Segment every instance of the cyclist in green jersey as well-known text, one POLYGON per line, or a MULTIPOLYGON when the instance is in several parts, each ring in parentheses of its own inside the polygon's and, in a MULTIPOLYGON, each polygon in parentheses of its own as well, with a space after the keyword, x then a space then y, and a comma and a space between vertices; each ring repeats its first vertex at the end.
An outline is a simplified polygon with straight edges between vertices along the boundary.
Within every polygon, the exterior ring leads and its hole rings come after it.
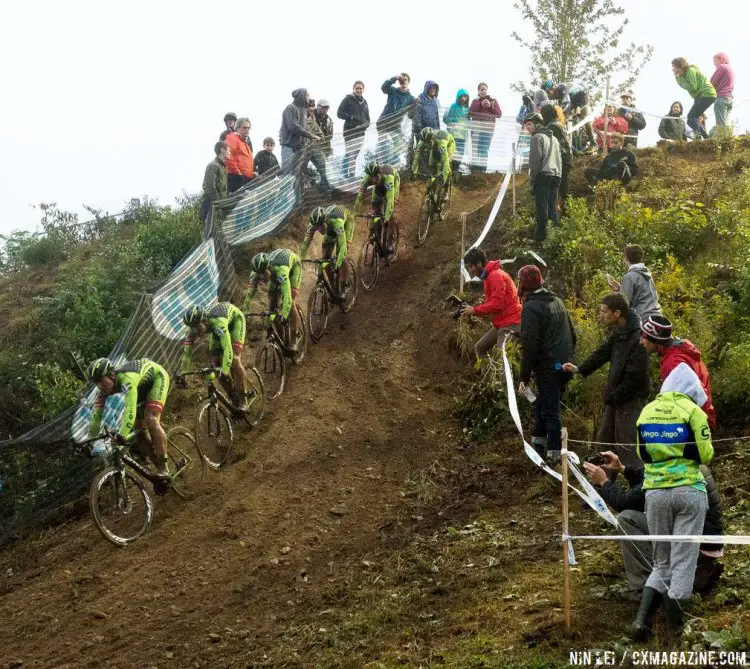
POLYGON ((209 336, 208 346, 211 365, 220 369, 220 379, 226 383, 231 371, 231 376, 236 408, 243 411, 247 408, 246 387, 246 378, 240 355, 244 346, 246 330, 246 318, 239 308, 228 302, 221 302, 207 310, 198 306, 188 307, 183 316, 183 321, 189 329, 182 342, 183 350, 180 375, 175 379, 183 388, 186 384, 183 375, 190 371, 194 343, 208 332, 209 336))
MULTIPOLYGON (((310 213, 306 235, 300 247, 300 258, 304 260, 311 242, 316 232, 323 234, 322 253, 323 257, 331 257, 335 246, 337 252, 335 263, 336 268, 339 273, 339 285, 334 287, 341 298, 340 287, 345 285, 347 278, 347 267, 345 261, 347 257, 348 245, 352 242, 354 227, 354 220, 350 211, 341 205, 333 205, 325 208, 317 207, 310 213)), ((328 274, 330 281, 332 275, 328 274)))
MULTIPOLYGON (((250 285, 244 303, 244 310, 249 311, 259 283, 262 279, 268 281, 268 296, 269 310, 276 311, 279 306, 279 296, 281 296, 281 318, 285 321, 289 318, 292 331, 292 341, 289 348, 297 352, 302 334, 295 302, 301 283, 302 272, 300 258, 290 250, 282 248, 267 254, 262 252, 257 254, 252 258, 251 265, 250 285)), ((275 315, 271 315, 271 320, 275 319, 275 315)))
POLYGON ((89 428, 89 436, 94 437, 100 433, 102 415, 108 397, 117 393, 125 393, 123 417, 115 441, 125 443, 132 435, 136 422, 140 422, 137 412, 139 403, 145 402, 144 422, 150 438, 156 458, 157 474, 162 478, 169 478, 167 464, 167 438, 160 421, 168 393, 170 380, 168 373, 162 366, 146 358, 125 362, 116 369, 110 359, 100 358, 90 364, 87 371, 89 379, 98 387, 98 393, 95 399, 93 415, 89 428))
MULTIPOLYGON (((373 188, 371 203, 374 215, 381 215, 385 230, 385 237, 382 241, 384 247, 391 251, 393 245, 388 224, 392 217, 395 204, 399 196, 400 186, 400 177, 398 171, 391 166, 386 165, 382 166, 376 162, 372 162, 365 166, 365 176, 361 184, 355 204, 355 211, 359 213, 366 190, 372 185, 373 188)), ((381 219, 371 219, 370 226, 370 232, 381 238, 381 219)))
POLYGON ((430 128, 424 128, 421 133, 421 138, 416 150, 412 167, 412 172, 415 177, 420 171, 420 163, 424 172, 424 160, 428 160, 427 173, 430 177, 440 177, 442 186, 448 184, 451 177, 451 163, 455 150, 455 139, 445 130, 434 131, 430 128))

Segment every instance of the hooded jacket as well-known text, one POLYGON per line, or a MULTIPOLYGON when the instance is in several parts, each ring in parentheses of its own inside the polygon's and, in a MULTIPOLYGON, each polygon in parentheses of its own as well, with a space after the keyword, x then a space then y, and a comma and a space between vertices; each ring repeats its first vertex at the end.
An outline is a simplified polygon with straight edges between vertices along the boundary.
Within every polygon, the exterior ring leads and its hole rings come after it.
POLYGON ((538 175, 543 174, 559 177, 562 175, 562 159, 559 144, 550 129, 544 126, 538 126, 532 135, 530 143, 529 164, 530 175, 529 180, 531 190, 535 188, 538 175))
POLYGON ((307 90, 306 88, 295 89, 292 93, 293 101, 284 110, 282 116, 282 122, 280 130, 280 144, 297 150, 303 146, 306 139, 314 139, 314 136, 306 129, 307 117, 306 100, 307 90))
POLYGON ((709 373, 702 360, 701 353, 690 340, 673 338, 662 352, 660 362, 660 371, 662 380, 665 381, 676 367, 681 363, 687 364, 698 377, 706 397, 705 403, 701 402, 699 405, 707 415, 710 428, 715 430, 716 424, 715 409, 713 405, 709 373))
POLYGON ((369 126, 370 122, 370 117, 368 104, 364 97, 357 97, 352 93, 345 96, 338 108, 337 113, 338 118, 344 120, 344 124, 343 129, 345 133, 356 129, 358 133, 364 133, 369 126))
POLYGON ((227 174, 238 174, 248 179, 254 178, 254 161, 252 152, 247 142, 236 132, 231 132, 225 140, 230 149, 230 154, 229 158, 226 162, 226 168, 227 174))
POLYGON ((495 121, 502 116, 502 111, 498 101, 490 96, 484 98, 476 97, 472 102, 470 106, 470 116, 471 120, 491 124, 491 128, 494 129, 495 121), (483 100, 487 100, 491 103, 489 107, 485 107, 481 104, 483 100))
POLYGON ((464 89, 459 89, 456 95, 456 100, 450 107, 443 116, 443 120, 452 136, 457 140, 466 140, 468 133, 469 116, 468 91, 464 89), (459 99, 463 96, 467 96, 467 102, 464 106, 459 103, 459 99))
MULTIPOLYGON (((607 122, 607 149, 611 148, 610 138, 613 132, 619 132, 625 135, 628 131, 628 123, 624 118, 617 116, 611 116, 607 122)), ((595 119, 593 123, 593 128, 599 132, 596 133, 597 137, 597 142, 600 148, 603 146, 602 133, 604 132, 606 113, 595 119)))
POLYGON ((521 306, 516 287, 511 277, 503 270, 499 261, 491 260, 486 265, 481 275, 485 297, 485 301, 474 308, 474 314, 479 315, 491 315, 493 328, 501 328, 521 323, 521 306))
POLYGON ((520 337, 523 349, 520 376, 520 381, 528 384, 532 373, 553 373, 556 369, 556 363, 563 363, 572 358, 576 342, 576 336, 571 319, 562 301, 548 290, 542 288, 526 296, 522 308, 520 337))
POLYGON ((429 127, 435 130, 440 130, 439 100, 438 101, 439 85, 430 79, 425 82, 423 93, 417 98, 417 104, 414 116, 413 132, 417 135, 424 127, 429 127), (436 89, 435 97, 431 98, 426 94, 433 85, 436 89))
POLYGON ((703 73, 694 65, 690 65, 682 75, 677 75, 676 80, 679 86, 685 89, 694 98, 715 98, 717 97, 715 88, 703 73))
POLYGON ((734 79, 734 74, 730 64, 719 64, 711 78, 710 81, 714 88, 718 97, 733 97, 734 79))
POLYGON ((382 113, 378 120, 378 126, 384 118, 401 111, 405 112, 414 103, 415 98, 408 89, 403 92, 399 86, 394 85, 397 80, 396 76, 386 80, 381 87, 381 91, 387 95, 387 101, 382 113))
POLYGON ((618 406, 637 398, 647 399, 650 391, 650 382, 648 370, 648 353, 644 347, 640 345, 640 320, 635 312, 630 310, 624 326, 615 326, 609 336, 578 368, 580 374, 584 377, 588 376, 608 362, 610 366, 607 382, 604 392, 605 404, 618 406))
POLYGON ((675 101, 670 107, 669 115, 661 120, 658 129, 658 133, 661 138, 682 141, 686 141, 686 126, 685 122, 681 117, 683 110, 683 106, 679 101, 675 101), (679 116, 675 116, 672 112, 672 107, 676 104, 680 104, 680 112, 679 116))
POLYGON ((554 120, 546 125, 551 131, 553 135, 558 142, 560 150, 562 165, 570 167, 573 163, 573 154, 569 136, 562 124, 558 120, 554 120))
POLYGON ((618 116, 622 118, 626 123, 628 127, 624 143, 627 147, 637 147, 638 135, 641 130, 645 129, 646 123, 643 114, 630 107, 620 107, 617 111, 618 116), (630 120, 627 119, 623 116, 630 111, 632 116, 630 120))
POLYGON ((620 291, 627 299, 631 311, 635 312, 642 321, 653 315, 662 315, 662 309, 659 303, 657 291, 651 273, 642 262, 630 266, 623 278, 620 291))

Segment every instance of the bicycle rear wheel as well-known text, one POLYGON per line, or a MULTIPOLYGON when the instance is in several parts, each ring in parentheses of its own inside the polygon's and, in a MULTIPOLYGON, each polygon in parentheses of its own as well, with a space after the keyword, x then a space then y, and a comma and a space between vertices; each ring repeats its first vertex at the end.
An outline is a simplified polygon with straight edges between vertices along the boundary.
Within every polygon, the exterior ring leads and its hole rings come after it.
POLYGON ((450 209, 450 205, 452 198, 452 183, 450 180, 445 187, 441 189, 440 195, 443 199, 441 205, 439 218, 443 222, 447 217, 450 209))
POLYGON ((296 305, 299 327, 301 332, 301 336, 298 349, 292 357, 292 360, 295 364, 299 364, 303 361, 307 351, 308 341, 308 333, 303 311, 299 305, 296 305))
POLYGON ((188 499, 200 492, 205 480, 207 465, 206 461, 192 433, 182 426, 175 426, 167 434, 167 443, 169 467, 172 473, 171 487, 179 496, 188 499))
POLYGON ((196 422, 196 433, 197 443, 208 466, 216 470, 226 464, 233 449, 233 431, 230 417, 222 405, 216 404, 209 400, 200 407, 196 422))
POLYGON ((370 238, 362 248, 359 259, 360 273, 360 279, 364 289, 369 291, 376 285, 379 272, 379 256, 376 243, 370 238))
POLYGON ((329 302, 326 289, 322 284, 318 283, 310 294, 308 302, 308 313, 309 335, 311 340, 315 343, 319 341, 325 331, 327 324, 329 309, 329 302))
POLYGON ((113 466, 103 470, 93 479, 89 493, 89 502, 91 514, 97 528, 105 539, 118 546, 123 547, 135 541, 148 531, 153 517, 153 503, 144 483, 139 477, 127 470, 123 472, 113 466))
POLYGON ((348 257, 345 261, 347 268, 347 278, 342 290, 344 296, 343 299, 342 308, 345 313, 349 313, 355 304, 358 286, 357 271, 355 263, 348 257))
POLYGON ((246 389, 248 406, 248 410, 244 415, 244 419, 249 426, 256 426, 262 418, 265 412, 266 398, 264 386, 261 376, 257 369, 252 365, 245 365, 245 372, 247 383, 246 389))
POLYGON ((426 240, 433 213, 432 200, 429 188, 422 202, 419 215, 418 226, 417 242, 416 246, 422 246, 426 240))
POLYGON ((257 353, 255 367, 260 375, 267 400, 274 399, 281 395, 285 386, 285 364, 284 356, 279 346, 274 341, 268 341, 257 353))

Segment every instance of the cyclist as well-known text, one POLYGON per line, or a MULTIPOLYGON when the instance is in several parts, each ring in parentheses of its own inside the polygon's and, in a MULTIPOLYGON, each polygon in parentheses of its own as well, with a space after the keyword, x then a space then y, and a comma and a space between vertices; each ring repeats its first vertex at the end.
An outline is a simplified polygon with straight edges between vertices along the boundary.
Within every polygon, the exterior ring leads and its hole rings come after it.
POLYGON ((386 165, 381 166, 378 162, 370 162, 365 168, 365 176, 360 186, 360 190, 355 203, 355 212, 360 210, 363 198, 369 186, 374 186, 371 201, 373 212, 378 218, 370 220, 370 232, 382 241, 383 246, 392 253, 392 239, 388 224, 392 217, 396 201, 399 197, 400 185, 400 177, 398 172, 394 167, 386 165), (381 218, 384 225, 381 227, 381 218))
POLYGON ((220 369, 220 379, 227 385, 229 375, 231 370, 232 386, 234 390, 235 407, 240 411, 247 410, 246 385, 246 376, 241 360, 240 354, 244 346, 246 330, 246 322, 244 314, 239 308, 228 302, 221 302, 207 310, 197 305, 188 308, 183 314, 183 322, 189 329, 182 342, 183 350, 180 375, 176 379, 177 383, 184 387, 186 382, 183 376, 190 370, 194 343, 208 332, 209 336, 208 346, 211 365, 220 369))
POLYGON ((354 220, 350 211, 341 205, 333 205, 325 208, 321 207, 314 208, 309 216, 306 235, 300 247, 300 258, 304 261, 308 249, 316 231, 324 235, 322 246, 323 257, 332 257, 335 246, 336 250, 336 268, 338 272, 338 286, 333 284, 330 272, 328 277, 340 300, 344 297, 341 292, 341 287, 345 286, 347 278, 347 266, 345 261, 347 257, 348 245, 352 242, 354 227, 354 220))
MULTIPOLYGON (((282 299, 281 310, 281 318, 284 322, 289 318, 292 330, 292 341, 289 346, 293 351, 297 352, 302 334, 295 302, 301 282, 301 262, 299 257, 289 249, 281 248, 267 254, 263 252, 256 254, 251 261, 250 285, 244 303, 244 310, 249 311, 260 281, 264 279, 269 281, 268 290, 269 310, 274 311, 278 310, 279 293, 282 299)), ((270 318, 274 320, 276 316, 272 314, 270 318)))
POLYGON ((425 133, 424 128, 416 151, 412 171, 415 176, 419 173, 419 164, 429 155, 428 170, 430 176, 439 177, 442 185, 448 184, 451 177, 451 163, 455 150, 455 140, 447 131, 442 130, 425 133))
POLYGON ((160 421, 169 388, 170 378, 166 370, 158 364, 145 358, 124 362, 117 370, 108 358, 100 358, 89 364, 87 372, 89 379, 96 384, 99 391, 94 402, 93 416, 89 428, 89 435, 94 437, 100 433, 102 414, 108 397, 117 393, 125 393, 123 417, 118 432, 114 438, 117 443, 124 443, 131 437, 135 424, 144 421, 156 458, 157 474, 160 478, 169 479, 167 463, 167 438, 160 421), (145 401, 145 410, 143 420, 137 414, 138 404, 145 401))

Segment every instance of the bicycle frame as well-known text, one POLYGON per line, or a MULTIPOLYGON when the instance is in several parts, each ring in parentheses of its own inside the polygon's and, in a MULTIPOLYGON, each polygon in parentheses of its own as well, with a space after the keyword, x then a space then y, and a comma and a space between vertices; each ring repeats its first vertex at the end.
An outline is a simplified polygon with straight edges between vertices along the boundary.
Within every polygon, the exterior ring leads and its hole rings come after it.
MULTIPOLYGON (((279 325, 274 320, 268 323, 266 330, 266 341, 278 345, 285 357, 291 358, 295 355, 285 340, 284 336, 281 335, 278 330, 279 325)), ((267 317, 271 315, 279 315, 280 312, 266 311, 267 312, 245 313, 246 318, 255 317, 267 317)), ((293 308, 297 308, 296 303, 293 308)))
MULTIPOLYGON (((328 276, 325 271, 329 266, 333 264, 334 260, 327 260, 318 259, 314 260, 306 260, 302 262, 314 263, 318 265, 316 285, 324 285, 329 301, 333 304, 337 304, 342 311, 345 312, 344 307, 332 287, 328 276)), ((335 267, 331 267, 334 279, 337 279, 339 274, 339 269, 335 267)))

